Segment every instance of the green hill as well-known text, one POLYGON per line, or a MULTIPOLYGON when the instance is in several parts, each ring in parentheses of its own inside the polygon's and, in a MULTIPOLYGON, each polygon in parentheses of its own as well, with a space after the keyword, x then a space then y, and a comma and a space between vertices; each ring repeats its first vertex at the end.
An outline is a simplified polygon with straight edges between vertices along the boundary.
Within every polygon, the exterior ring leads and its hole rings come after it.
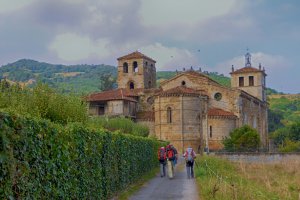
POLYGON ((58 88, 64 92, 68 92, 72 91, 78 93, 78 94, 94 92, 95 91, 99 91, 100 85, 100 80, 103 74, 110 74, 116 78, 117 71, 116 67, 102 64, 100 65, 73 65, 69 66, 57 64, 50 64, 27 59, 23 59, 18 61, 1 67, 0 70, 0 79, 5 78, 11 81, 26 85, 32 86, 39 81, 46 83, 50 86, 54 88, 58 88))
MULTIPOLYGON (((21 60, 5 65, 0 68, 0 79, 6 78, 7 80, 20 83, 22 85, 27 85, 30 87, 34 85, 39 81, 46 83, 51 87, 59 89, 64 92, 70 92, 72 91, 79 94, 83 94, 99 91, 101 87, 101 81, 100 81, 104 74, 111 74, 112 78, 116 80, 117 72, 117 68, 113 66, 101 64, 102 65, 72 65, 70 66, 58 64, 51 64, 43 62, 40 62, 28 59, 21 59, 21 60)), ((226 77, 215 72, 209 73, 209 75, 212 79, 224 85, 229 86, 230 84, 230 78, 226 77)), ((177 74, 173 71, 158 71, 157 74, 157 78, 158 86, 161 81, 172 78, 177 74)))

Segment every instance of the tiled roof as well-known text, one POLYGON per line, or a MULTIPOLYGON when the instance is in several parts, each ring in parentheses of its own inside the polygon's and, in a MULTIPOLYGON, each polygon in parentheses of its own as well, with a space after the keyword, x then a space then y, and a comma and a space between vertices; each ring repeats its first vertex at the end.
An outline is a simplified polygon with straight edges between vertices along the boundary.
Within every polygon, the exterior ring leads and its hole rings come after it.
POLYGON ((219 108, 210 108, 208 111, 208 116, 216 116, 231 117, 236 117, 234 114, 234 113, 223 110, 219 108))
POLYGON ((148 121, 154 121, 154 112, 152 111, 145 111, 141 112, 137 112, 136 117, 137 120, 148 121))
POLYGON ((177 87, 169 89, 170 90, 166 90, 159 93, 159 96, 165 96, 175 94, 190 94, 200 96, 200 93, 197 91, 191 88, 190 88, 183 86, 177 86, 177 87))
POLYGON ((155 64, 156 62, 156 61, 149 57, 143 54, 138 51, 136 51, 134 52, 129 54, 121 57, 117 58, 117 60, 130 59, 135 59, 142 58, 150 60, 154 62, 155 64))
POLYGON ((260 72, 265 72, 262 70, 260 70, 256 68, 250 67, 245 67, 240 69, 239 69, 230 73, 230 74, 243 73, 260 72))
POLYGON ((98 93, 94 93, 87 96, 86 100, 90 102, 95 101, 100 101, 117 100, 125 100, 132 101, 136 102, 137 101, 133 98, 132 97, 138 96, 137 91, 133 90, 125 89, 118 89, 114 90, 111 90, 98 93))

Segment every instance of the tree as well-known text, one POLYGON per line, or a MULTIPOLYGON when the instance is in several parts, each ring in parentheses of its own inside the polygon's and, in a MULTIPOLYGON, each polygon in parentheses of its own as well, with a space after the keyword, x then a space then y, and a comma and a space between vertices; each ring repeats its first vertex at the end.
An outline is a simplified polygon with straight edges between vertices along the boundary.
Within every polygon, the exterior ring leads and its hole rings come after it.
POLYGON ((101 91, 105 91, 110 90, 114 88, 115 88, 115 86, 116 78, 111 75, 113 74, 109 73, 105 73, 100 75, 100 84, 99 88, 101 91))
POLYGON ((244 152, 254 151, 258 150, 260 142, 260 137, 257 131, 249 126, 245 125, 241 127, 234 130, 230 133, 230 137, 223 140, 223 142, 225 150, 235 152, 233 151, 244 152))
POLYGON ((272 132, 284 126, 281 121, 284 118, 283 113, 281 110, 273 110, 269 109, 268 112, 268 131, 271 132, 272 132))

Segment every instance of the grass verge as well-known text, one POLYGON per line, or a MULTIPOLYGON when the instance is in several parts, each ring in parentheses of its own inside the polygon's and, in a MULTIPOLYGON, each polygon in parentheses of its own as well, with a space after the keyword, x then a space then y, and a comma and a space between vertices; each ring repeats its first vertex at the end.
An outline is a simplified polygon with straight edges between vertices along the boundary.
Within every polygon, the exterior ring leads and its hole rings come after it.
POLYGON ((204 156, 197 160, 195 168, 196 178, 200 193, 200 198, 205 200, 208 199, 236 200, 240 199, 245 200, 251 199, 268 200, 278 200, 283 199, 290 200, 296 200, 299 198, 300 188, 300 183, 299 185, 300 177, 299 166, 299 162, 291 163, 287 167, 286 163, 278 164, 256 164, 236 163, 232 163, 226 160, 211 156, 204 156))

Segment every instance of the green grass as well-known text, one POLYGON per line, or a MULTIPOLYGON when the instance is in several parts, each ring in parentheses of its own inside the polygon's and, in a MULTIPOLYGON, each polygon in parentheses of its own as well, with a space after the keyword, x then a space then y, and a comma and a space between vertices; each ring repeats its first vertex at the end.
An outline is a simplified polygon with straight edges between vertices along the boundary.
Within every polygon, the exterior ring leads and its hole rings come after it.
POLYGON ((224 160, 211 156, 204 156, 197 160, 197 164, 195 170, 197 183, 199 187, 200 194, 200 198, 204 200, 208 199, 225 200, 249 200, 247 199, 272 200, 281 199, 279 194, 273 192, 266 187, 258 181, 248 178, 241 173, 238 166, 228 161, 224 160))

